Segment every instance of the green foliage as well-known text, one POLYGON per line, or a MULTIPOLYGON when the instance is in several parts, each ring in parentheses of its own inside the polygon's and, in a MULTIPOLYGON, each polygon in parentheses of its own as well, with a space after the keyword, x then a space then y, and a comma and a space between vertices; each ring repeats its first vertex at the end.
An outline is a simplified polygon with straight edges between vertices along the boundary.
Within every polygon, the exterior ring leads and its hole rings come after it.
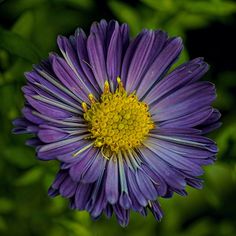
MULTIPOLYGON (((223 124, 222 128, 212 134, 220 149, 217 164, 206 168, 204 189, 200 191, 188 187, 189 196, 185 198, 176 195, 170 200, 160 199, 165 215, 161 223, 157 223, 150 214, 145 218, 135 213, 131 214, 130 225, 124 229, 119 226, 114 218, 108 221, 104 216, 97 222, 92 221, 87 213, 73 211, 68 208, 68 202, 60 197, 51 200, 47 195, 47 189, 55 176, 58 165, 57 163, 44 163, 36 160, 34 150, 24 145, 27 136, 15 136, 11 134, 12 124, 12 119, 20 115, 20 111, 23 105, 23 97, 21 89, 25 82, 23 72, 31 70, 33 64, 44 58, 51 51, 56 51, 56 38, 58 34, 71 35, 78 26, 87 29, 92 21, 104 18, 116 18, 121 21, 129 24, 133 35, 137 34, 142 28, 162 28, 173 36, 178 35, 188 40, 186 32, 197 29, 207 28, 212 21, 227 24, 231 19, 232 14, 236 12, 236 3, 232 1, 218 0, 141 0, 136 2, 120 0, 103 1, 104 12, 98 11, 99 1, 91 0, 18 0, 0 1, 0 128, 0 235, 7 236, 15 235, 22 236, 40 235, 55 236, 98 236, 107 235, 142 236, 146 235, 175 236, 206 236, 210 235, 223 236, 231 236, 236 235, 235 216, 236 207, 235 203, 236 185, 236 118, 235 105, 236 71, 224 71, 213 77, 211 73, 208 74, 208 79, 216 83, 218 98, 215 105, 223 114, 222 120, 223 124)), ((185 50, 177 64, 184 62, 189 58, 189 53, 185 50)))
POLYGON ((33 63, 34 62, 39 60, 39 52, 37 48, 32 44, 31 43, 20 36, 13 32, 8 31, 1 29, 0 30, 0 36, 1 40, 0 43, 0 47, 6 50, 12 54, 19 57, 19 58, 23 58, 33 63))

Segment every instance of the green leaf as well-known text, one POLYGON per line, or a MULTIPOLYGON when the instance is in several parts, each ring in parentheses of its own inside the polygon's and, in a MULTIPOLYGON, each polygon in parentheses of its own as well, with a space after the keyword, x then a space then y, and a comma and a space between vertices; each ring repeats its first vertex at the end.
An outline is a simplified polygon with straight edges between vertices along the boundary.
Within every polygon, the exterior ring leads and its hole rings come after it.
POLYGON ((13 208, 13 203, 12 201, 7 199, 8 198, 0 198, 0 213, 6 213, 10 212, 13 208))
POLYGON ((112 0, 114 1, 109 1, 109 5, 115 15, 117 15, 119 19, 120 19, 124 22, 126 22, 132 25, 131 31, 134 32, 138 32, 140 29, 139 25, 140 19, 138 12, 127 4, 119 2, 120 1, 112 0))
POLYGON ((61 3, 61 2, 65 4, 69 5, 73 7, 81 9, 81 8, 88 9, 92 7, 94 3, 92 0, 57 0, 57 3, 61 3))
POLYGON ((188 11, 193 12, 210 15, 215 16, 222 16, 230 14, 236 11, 236 5, 234 2, 226 1, 222 2, 220 1, 184 1, 184 8, 188 11))
POLYGON ((18 167, 23 168, 27 168, 32 166, 35 162, 34 153, 33 155, 33 150, 29 150, 29 148, 22 146, 8 146, 3 152, 4 155, 3 156, 7 162, 8 162, 18 167))
POLYGON ((165 11, 165 12, 167 11, 168 13, 173 12, 176 10, 176 2, 172 0, 158 0, 160 1, 154 0, 140 0, 144 3, 150 7, 156 10, 161 11, 165 11))
POLYGON ((24 186, 32 184, 38 181, 41 177, 43 173, 41 168, 37 167, 32 169, 31 169, 28 171, 18 179, 16 180, 15 184, 18 186, 24 186))
POLYGON ((19 35, 13 32, 5 30, 1 28, 0 29, 0 48, 2 48, 6 50, 10 53, 26 60, 32 63, 34 63, 38 62, 40 58, 40 54, 38 50, 35 45, 34 45, 29 41, 25 39, 19 35))
POLYGON ((34 23, 34 17, 33 12, 29 11, 26 12, 20 16, 20 17, 17 21, 12 28, 12 32, 13 32, 20 35, 20 36, 25 37, 30 36, 32 32, 34 23))
MULTIPOLYGON (((0 216, 0 231, 3 231, 7 229, 7 226, 5 221, 3 217, 0 216)), ((0 0, 0 1, 1 1, 2 0, 0 0)))
POLYGON ((61 220, 59 223, 72 232, 73 232, 74 235, 78 235, 79 236, 79 235, 88 236, 92 236, 92 234, 89 229, 89 228, 86 227, 81 224, 77 223, 79 222, 74 222, 67 220, 61 220))

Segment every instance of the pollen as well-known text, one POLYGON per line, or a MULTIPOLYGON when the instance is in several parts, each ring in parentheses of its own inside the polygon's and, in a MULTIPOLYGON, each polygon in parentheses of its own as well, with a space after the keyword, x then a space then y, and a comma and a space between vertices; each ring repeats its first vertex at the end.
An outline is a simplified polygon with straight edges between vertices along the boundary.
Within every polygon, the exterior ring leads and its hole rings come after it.
POLYGON ((84 112, 84 118, 87 122, 91 134, 90 138, 94 140, 94 146, 97 147, 102 148, 108 153, 117 153, 120 151, 126 151, 140 146, 147 136, 150 130, 154 128, 154 123, 151 118, 150 114, 148 110, 148 105, 144 102, 139 101, 137 96, 133 93, 128 94, 124 88, 121 79, 117 78, 118 85, 117 89, 113 92, 110 91, 110 87, 107 80, 104 84, 104 90, 99 101, 96 101, 94 97, 90 93, 89 97, 91 102, 90 107, 83 103, 82 105, 84 112))

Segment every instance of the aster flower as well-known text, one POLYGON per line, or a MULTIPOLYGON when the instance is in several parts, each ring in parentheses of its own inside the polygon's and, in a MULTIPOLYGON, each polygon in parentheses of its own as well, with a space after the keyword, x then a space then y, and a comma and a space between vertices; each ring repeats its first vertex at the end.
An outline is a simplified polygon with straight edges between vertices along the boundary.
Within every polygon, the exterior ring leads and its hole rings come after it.
POLYGON ((218 127, 220 112, 210 106, 216 97, 214 84, 198 80, 208 71, 208 66, 202 58, 197 58, 178 67, 169 74, 165 74, 181 53, 183 46, 180 38, 171 38, 161 30, 144 30, 133 39, 130 39, 128 26, 114 21, 102 21, 92 25, 88 38, 82 29, 76 30, 75 35, 68 38, 59 35, 57 43, 63 56, 52 53, 48 59, 35 66, 31 72, 25 73, 27 84, 23 89, 26 102, 22 111, 23 117, 14 121, 14 132, 35 134, 26 144, 36 147, 37 156, 41 161, 56 160, 61 164, 57 175, 49 190, 49 195, 53 197, 59 195, 69 199, 71 208, 88 211, 93 218, 97 220, 104 212, 109 218, 114 213, 119 223, 123 226, 128 225, 130 210, 146 215, 148 208, 157 220, 161 219, 163 214, 158 201, 159 197, 168 198, 175 192, 181 195, 186 195, 186 185, 201 189, 203 180, 197 178, 203 174, 202 166, 214 163, 217 147, 213 141, 203 135, 218 127))

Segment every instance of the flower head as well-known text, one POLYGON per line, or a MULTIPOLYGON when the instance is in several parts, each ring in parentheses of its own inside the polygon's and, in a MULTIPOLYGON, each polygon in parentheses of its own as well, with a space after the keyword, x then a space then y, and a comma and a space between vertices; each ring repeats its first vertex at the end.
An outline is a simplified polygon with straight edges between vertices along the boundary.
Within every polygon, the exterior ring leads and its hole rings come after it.
POLYGON ((219 126, 220 113, 210 106, 216 97, 214 85, 208 82, 198 80, 208 71, 208 66, 202 58, 197 58, 178 67, 166 76, 167 71, 177 59, 183 48, 181 38, 169 38, 167 34, 160 30, 144 30, 130 41, 128 25, 112 21, 108 22, 103 20, 99 23, 93 23, 88 37, 80 28, 69 38, 58 36, 58 45, 63 56, 52 53, 48 59, 35 66, 32 71, 26 73, 27 85, 23 87, 26 102, 22 112, 24 117, 14 120, 14 133, 30 133, 36 135, 26 143, 36 147, 37 157, 41 160, 58 160, 61 164, 57 175, 49 190, 49 196, 60 195, 69 199, 71 208, 81 210, 87 210, 95 220, 104 213, 109 217, 114 213, 119 223, 124 226, 128 224, 130 210, 146 215, 149 208, 157 220, 162 219, 162 212, 157 199, 169 197, 175 192, 181 195, 186 195, 185 186, 189 185, 195 188, 202 188, 202 180, 197 177, 203 174, 202 166, 213 163, 217 152, 216 143, 202 135, 219 126))

